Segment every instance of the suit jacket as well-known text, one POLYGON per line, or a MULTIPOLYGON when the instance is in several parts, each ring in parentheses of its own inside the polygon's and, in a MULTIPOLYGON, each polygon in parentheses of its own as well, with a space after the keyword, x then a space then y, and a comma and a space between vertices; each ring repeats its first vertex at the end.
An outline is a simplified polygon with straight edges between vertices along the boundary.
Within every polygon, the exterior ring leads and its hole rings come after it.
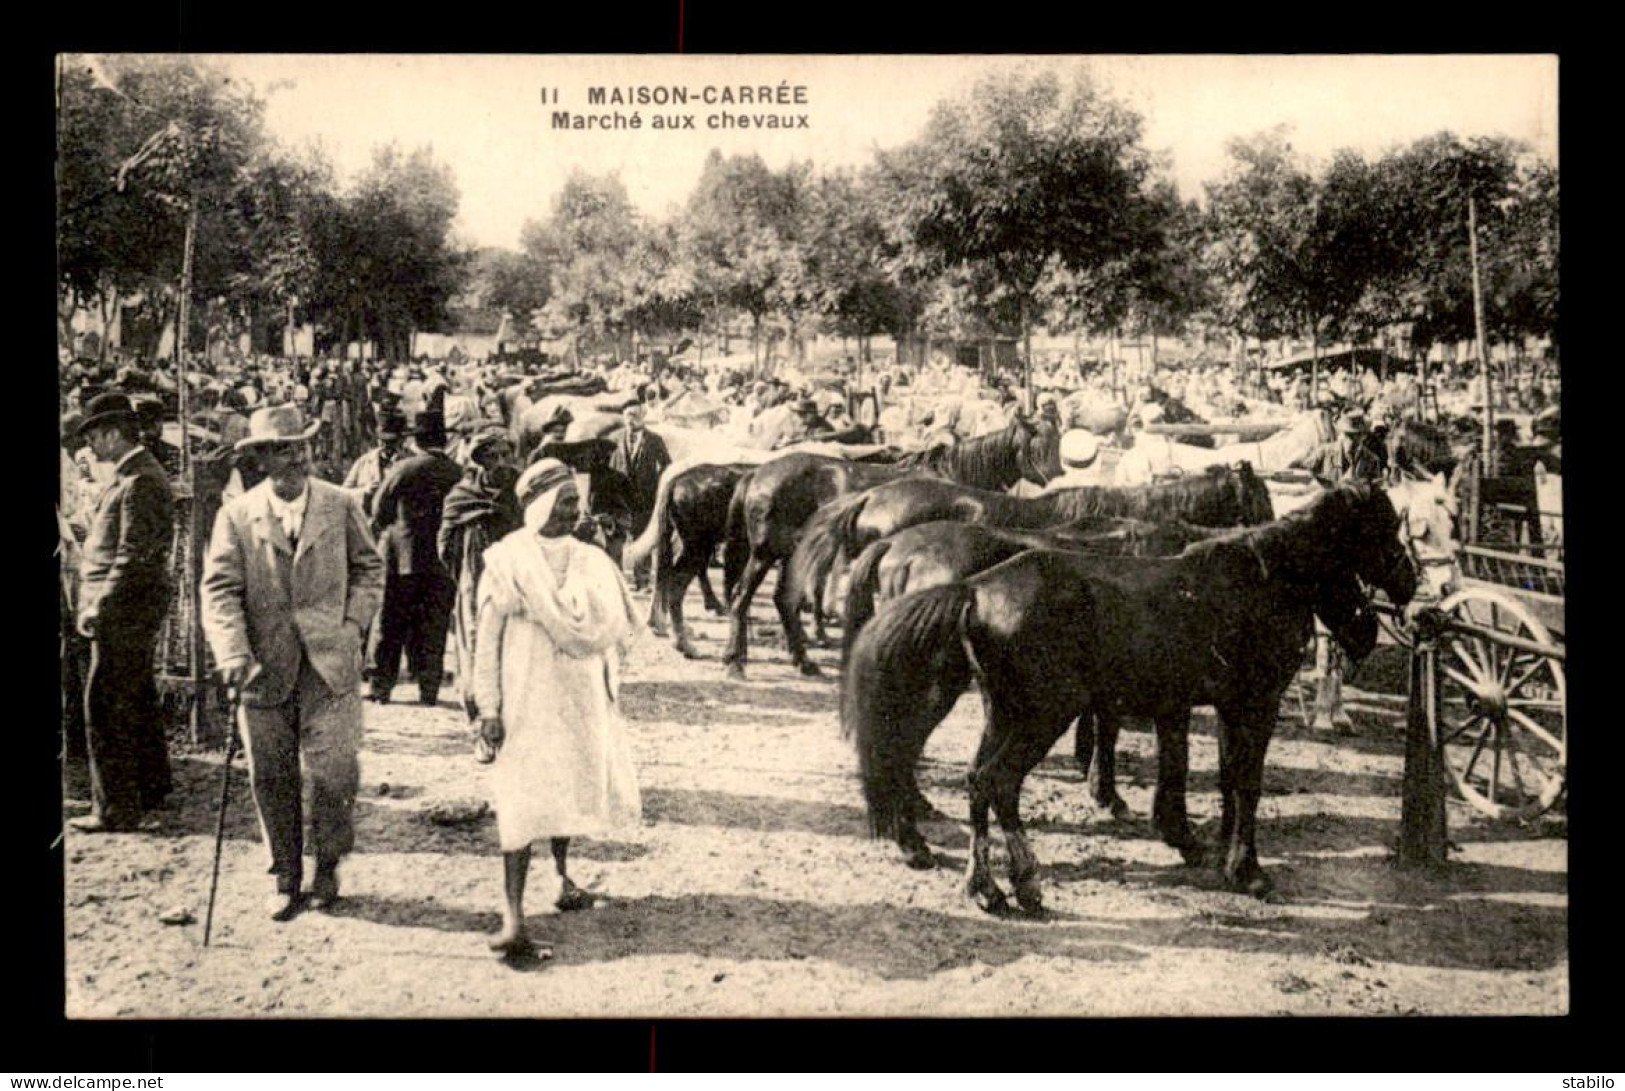
POLYGON ((170 581, 168 569, 173 534, 174 500, 168 478, 154 454, 143 448, 117 468, 115 477, 98 498, 91 515, 80 561, 79 616, 82 621, 121 611, 152 611, 156 622, 166 608, 170 581))
POLYGON ((447 574, 438 552, 437 541, 445 497, 461 478, 462 470, 452 459, 440 453, 423 453, 406 458, 394 464, 385 476, 374 499, 373 516, 386 569, 391 575, 447 574))
POLYGON ((652 510, 661 474, 672 460, 662 438, 645 428, 641 443, 634 449, 630 431, 622 428, 610 459, 610 468, 623 474, 629 479, 633 503, 641 515, 652 510))
POLYGON ((371 514, 375 497, 389 468, 406 456, 404 452, 398 451, 389 456, 389 462, 385 461, 385 449, 381 446, 372 449, 361 455, 351 467, 343 482, 344 487, 355 492, 362 501, 364 511, 371 514))
POLYGON ((357 499, 337 486, 312 478, 307 508, 295 551, 271 507, 269 479, 223 507, 216 518, 202 580, 202 625, 213 654, 220 664, 246 656, 261 669, 243 688, 243 702, 256 708, 279 704, 288 697, 297 681, 301 649, 331 689, 338 693, 354 692, 361 682, 361 632, 377 612, 382 595, 382 564, 357 499))

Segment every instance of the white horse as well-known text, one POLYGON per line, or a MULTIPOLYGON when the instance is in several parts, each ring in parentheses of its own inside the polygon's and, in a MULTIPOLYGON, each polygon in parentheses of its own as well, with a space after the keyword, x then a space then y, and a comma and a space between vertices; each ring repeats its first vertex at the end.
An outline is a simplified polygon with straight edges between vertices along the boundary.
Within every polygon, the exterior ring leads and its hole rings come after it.
POLYGON ((1314 410, 1302 414, 1280 431, 1261 441, 1238 443, 1211 449, 1173 442, 1169 437, 1141 432, 1135 438, 1134 446, 1123 454, 1116 466, 1113 484, 1119 486, 1148 485, 1159 476, 1202 472, 1209 465, 1230 465, 1247 460, 1260 475, 1286 470, 1294 463, 1335 438, 1329 414, 1322 410, 1314 410))

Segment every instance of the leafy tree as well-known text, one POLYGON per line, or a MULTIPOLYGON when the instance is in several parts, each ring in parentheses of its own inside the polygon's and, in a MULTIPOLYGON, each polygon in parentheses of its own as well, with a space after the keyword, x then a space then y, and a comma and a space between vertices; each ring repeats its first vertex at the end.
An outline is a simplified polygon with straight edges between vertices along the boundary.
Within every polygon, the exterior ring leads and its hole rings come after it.
POLYGON ((808 167, 794 164, 781 174, 769 169, 759 155, 725 157, 713 149, 685 208, 680 229, 685 258, 695 271, 694 290, 709 315, 724 322, 729 311, 743 311, 751 317, 753 353, 760 355, 764 319, 773 313, 794 319, 797 311, 811 306, 814 292, 797 245, 802 231, 808 167))
POLYGON ((106 317, 121 298, 138 292, 157 305, 162 323, 175 309, 189 211, 195 210, 193 289, 195 299, 230 295, 239 287, 236 276, 252 259, 246 248, 254 227, 244 220, 244 195, 253 185, 253 168, 270 153, 263 127, 263 102, 207 63, 183 57, 79 57, 64 58, 59 101, 58 175, 59 287, 72 305, 101 305, 106 317))
POLYGON ((1151 160, 1141 143, 1141 118, 1100 91, 1084 73, 1065 86, 1054 73, 985 79, 968 98, 939 103, 919 140, 879 157, 894 226, 912 271, 927 276, 953 272, 960 281, 959 295, 987 322, 1010 322, 1027 340, 1039 309, 1038 288, 1055 269, 1089 275, 1149 245, 1151 160))
POLYGON ((1320 179, 1313 176, 1291 147, 1283 128, 1229 144, 1232 167, 1218 183, 1208 185, 1211 257, 1229 291, 1223 294, 1225 307, 1237 332, 1262 338, 1289 335, 1307 338, 1316 356, 1313 381, 1318 385, 1318 350, 1325 341, 1360 329, 1358 306, 1371 284, 1396 266, 1398 260, 1373 169, 1354 152, 1339 152, 1320 179))
POLYGON ((347 197, 324 205, 314 225, 311 243, 319 270, 312 309, 324 317, 324 340, 341 343, 372 339, 386 358, 403 359, 409 355, 411 335, 418 330, 440 331, 447 327, 450 305, 467 279, 469 256, 450 236, 460 197, 449 167, 436 161, 430 149, 420 148, 406 155, 394 144, 376 149, 370 166, 347 197))

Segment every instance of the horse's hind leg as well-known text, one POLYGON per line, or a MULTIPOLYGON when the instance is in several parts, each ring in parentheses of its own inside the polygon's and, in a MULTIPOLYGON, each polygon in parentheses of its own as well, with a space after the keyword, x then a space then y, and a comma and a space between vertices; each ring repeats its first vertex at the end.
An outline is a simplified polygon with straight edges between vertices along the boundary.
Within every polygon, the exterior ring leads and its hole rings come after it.
POLYGON ((1189 709, 1174 713, 1166 713, 1156 717, 1158 776, 1153 805, 1153 822, 1165 843, 1179 850, 1187 865, 1198 866, 1205 860, 1202 846, 1189 825, 1187 803, 1189 709))
POLYGON ((1019 811, 1020 792, 1026 776, 1039 764, 1069 724, 1064 719, 1053 729, 1046 727, 1042 717, 1030 714, 1019 716, 1001 714, 1001 732, 1009 743, 1000 748, 988 773, 992 805, 1006 838, 1011 881, 1019 904, 1024 911, 1035 914, 1042 910, 1042 892, 1038 876, 1039 864, 1026 837, 1019 811))
POLYGON ((729 644, 723 656, 729 675, 742 680, 744 676, 744 667, 748 657, 748 628, 750 603, 766 574, 768 566, 760 561, 754 550, 746 563, 730 604, 730 631, 729 644))
POLYGON ((1074 754, 1075 763, 1083 775, 1089 776, 1093 767, 1096 739, 1096 718, 1092 710, 1085 710, 1076 720, 1074 754))
POLYGON ((1255 842, 1257 809, 1261 795, 1263 768, 1273 726, 1273 709, 1267 710, 1257 707, 1221 712, 1220 739, 1229 743, 1221 757, 1221 789, 1223 796, 1225 847, 1223 876, 1232 888, 1259 896, 1266 894, 1271 886, 1258 861, 1255 842))
POLYGON ((672 629, 672 640, 674 648, 686 658, 695 659, 700 657, 700 653, 692 646, 686 626, 684 612, 684 598, 692 575, 685 559, 659 572, 655 596, 665 598, 672 629))
MULTIPOLYGON (((1135 814, 1118 793, 1116 785, 1116 753, 1121 724, 1120 718, 1116 714, 1101 712, 1096 714, 1097 728, 1095 732, 1094 759, 1088 771, 1088 781, 1092 800, 1098 808, 1109 812, 1115 821, 1129 821, 1135 814)), ((1079 721, 1090 716, 1090 712, 1086 711, 1079 721)))
POLYGON ((709 552, 700 562, 697 568, 697 577, 699 581, 704 602, 705 609, 714 616, 723 616, 727 613, 726 608, 713 589, 708 574, 710 559, 709 552))
POLYGON ((805 635, 800 624, 799 612, 792 601, 788 576, 789 558, 780 564, 780 571, 773 598, 782 625, 788 652, 792 662, 804 676, 817 677, 822 672, 807 656, 805 635))
POLYGON ((967 779, 969 794, 969 814, 972 833, 964 889, 965 895, 986 912, 996 914, 1008 911, 1008 898, 993 878, 989 862, 989 813, 991 805, 991 794, 986 771, 996 758, 1000 748, 1009 742, 995 736, 990 709, 989 718, 967 779))

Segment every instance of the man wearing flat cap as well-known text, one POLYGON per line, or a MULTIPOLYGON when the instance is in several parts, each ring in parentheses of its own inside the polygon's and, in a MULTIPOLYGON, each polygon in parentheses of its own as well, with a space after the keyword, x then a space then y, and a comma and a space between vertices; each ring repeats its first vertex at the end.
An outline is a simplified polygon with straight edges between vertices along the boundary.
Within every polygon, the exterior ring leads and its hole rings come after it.
POLYGON ((441 412, 426 409, 414 419, 411 455, 393 466, 379 488, 374 504, 373 520, 385 566, 384 598, 372 667, 372 700, 387 704, 398 678, 403 650, 418 686, 420 705, 436 705, 444 671, 443 664, 457 584, 440 557, 437 543, 445 498, 462 477, 462 468, 444 452, 448 439, 441 412))
POLYGON ((77 631, 91 641, 91 658, 85 692, 86 728, 91 779, 92 813, 69 824, 83 832, 117 832, 139 829, 145 814, 157 808, 171 790, 171 777, 154 675, 155 642, 172 594, 168 566, 172 543, 174 502, 167 475, 152 453, 140 445, 138 411, 126 395, 108 392, 88 402, 78 430, 97 459, 113 467, 114 478, 95 502, 81 556, 77 611, 77 631))
POLYGON ((246 743, 254 800, 268 849, 275 886, 267 907, 273 921, 290 920, 301 906, 304 849, 300 753, 311 781, 311 830, 316 869, 309 896, 316 909, 328 908, 338 897, 338 864, 354 847, 353 808, 359 781, 358 753, 362 735, 361 674, 363 629, 377 611, 382 587, 382 565, 358 500, 351 493, 312 476, 310 442, 321 422, 308 424, 298 407, 287 405, 257 410, 250 419, 250 434, 235 446, 261 460, 266 480, 221 508, 215 521, 202 581, 202 625, 223 679, 240 694, 239 725, 246 743))

